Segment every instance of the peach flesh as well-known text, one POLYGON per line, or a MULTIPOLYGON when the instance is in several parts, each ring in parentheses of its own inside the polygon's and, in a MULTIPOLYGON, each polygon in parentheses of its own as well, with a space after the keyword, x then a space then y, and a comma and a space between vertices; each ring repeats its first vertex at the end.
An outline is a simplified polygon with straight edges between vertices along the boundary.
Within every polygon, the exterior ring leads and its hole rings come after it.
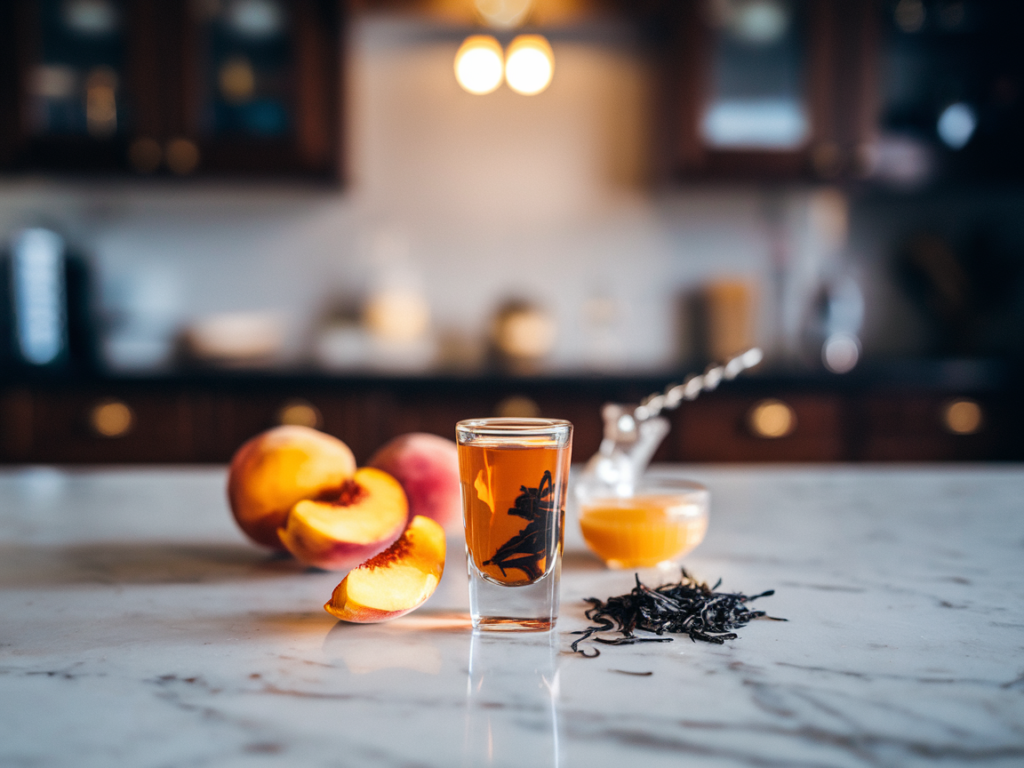
POLYGON ((399 481, 408 496, 410 517, 421 515, 431 518, 450 531, 462 530, 462 508, 457 446, 453 441, 428 433, 409 433, 394 438, 377 451, 368 464, 389 473, 399 481))
POLYGON ((281 550, 285 548, 277 534, 295 504, 301 500, 315 498, 329 490, 339 488, 356 470, 355 458, 347 445, 337 438, 307 427, 283 426, 265 432, 246 442, 234 455, 229 469, 228 496, 232 512, 242 531, 259 544, 281 550))
POLYGON ((385 549, 401 535, 408 518, 408 508, 404 492, 396 480, 387 474, 375 468, 362 468, 341 487, 314 500, 302 500, 295 505, 278 535, 286 547, 301 563, 329 570, 348 570, 385 549))
POLYGON ((434 593, 443 573, 446 551, 445 532, 437 522, 423 516, 415 516, 401 537, 388 549, 350 572, 335 589, 329 602, 325 604, 325 610, 341 620, 357 623, 375 623, 397 618, 419 607, 434 593))

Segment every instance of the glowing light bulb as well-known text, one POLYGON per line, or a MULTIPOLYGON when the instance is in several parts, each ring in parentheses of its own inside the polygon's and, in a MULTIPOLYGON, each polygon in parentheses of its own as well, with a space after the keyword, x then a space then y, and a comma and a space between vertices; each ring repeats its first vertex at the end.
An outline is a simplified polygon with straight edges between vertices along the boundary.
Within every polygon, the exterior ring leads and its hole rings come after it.
POLYGON ((505 76, 509 86, 514 91, 523 95, 533 95, 544 91, 549 85, 553 77, 554 59, 552 48, 546 39, 539 35, 522 35, 515 38, 509 46, 505 64, 505 76))
POLYGON ((476 35, 465 38, 456 55, 454 65, 456 78, 460 86, 469 93, 480 95, 491 93, 501 85, 504 66, 501 46, 494 37, 487 35, 476 35))

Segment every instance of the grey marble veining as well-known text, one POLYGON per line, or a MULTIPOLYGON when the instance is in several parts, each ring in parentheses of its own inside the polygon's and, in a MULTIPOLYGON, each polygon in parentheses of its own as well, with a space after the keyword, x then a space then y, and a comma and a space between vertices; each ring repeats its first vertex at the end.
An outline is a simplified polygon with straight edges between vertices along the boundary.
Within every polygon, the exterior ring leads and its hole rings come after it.
POLYGON ((475 636, 468 630, 464 557, 454 540, 441 588, 423 609, 386 625, 340 624, 320 609, 339 576, 309 571, 252 547, 236 531, 225 506, 223 470, 6 470, 0 473, 0 766, 212 766, 261 765, 352 766, 809 766, 1024 765, 1024 469, 1019 467, 851 468, 733 468, 661 467, 707 483, 713 494, 708 539, 685 563, 695 575, 738 591, 778 590, 760 606, 789 623, 755 622, 722 647, 688 641, 604 649, 598 659, 568 653, 569 631, 586 626, 581 598, 628 591, 633 573, 607 571, 584 550, 574 521, 568 523, 560 625, 548 635, 475 636))

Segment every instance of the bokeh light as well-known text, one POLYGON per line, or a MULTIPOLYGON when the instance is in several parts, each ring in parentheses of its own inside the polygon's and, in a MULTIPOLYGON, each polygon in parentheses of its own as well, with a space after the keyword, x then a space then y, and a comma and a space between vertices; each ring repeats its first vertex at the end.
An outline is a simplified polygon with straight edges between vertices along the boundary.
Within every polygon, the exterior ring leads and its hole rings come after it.
POLYGON ((983 424, 983 412, 980 406, 976 401, 966 398, 959 398, 946 404, 943 413, 943 423, 949 432, 959 435, 969 435, 979 432, 983 424))
POLYGON ((748 425, 752 433, 757 437, 774 439, 788 436, 796 429, 796 415, 792 408, 784 402, 774 399, 766 399, 757 403, 748 414, 748 425))
POLYGON ((838 332, 827 337, 822 348, 822 362, 831 373, 844 374, 852 370, 858 363, 861 351, 859 339, 853 334, 838 332))
POLYGON ((534 0, 474 0, 474 5, 478 15, 485 24, 493 28, 502 29, 510 29, 522 25, 526 20, 533 8, 534 0))
POLYGON ((475 35, 467 38, 460 47, 456 55, 454 65, 456 78, 461 87, 468 92, 477 95, 492 93, 501 84, 504 66, 501 46, 494 37, 487 35, 475 35))
POLYGON ((748 44, 757 45, 769 45, 775 43, 785 35, 790 21, 788 9, 777 0, 752 0, 737 7, 730 20, 730 27, 734 35, 748 44))
POLYGON ((940 138, 951 149, 958 150, 964 147, 970 140, 974 133, 977 126, 977 117, 975 111, 970 105, 963 102, 957 102, 946 107, 940 115, 937 124, 937 131, 940 138))
POLYGON ((544 37, 539 35, 521 35, 514 39, 508 49, 505 66, 505 76, 509 86, 514 91, 523 95, 533 95, 544 91, 552 80, 554 68, 554 56, 550 45, 544 37))

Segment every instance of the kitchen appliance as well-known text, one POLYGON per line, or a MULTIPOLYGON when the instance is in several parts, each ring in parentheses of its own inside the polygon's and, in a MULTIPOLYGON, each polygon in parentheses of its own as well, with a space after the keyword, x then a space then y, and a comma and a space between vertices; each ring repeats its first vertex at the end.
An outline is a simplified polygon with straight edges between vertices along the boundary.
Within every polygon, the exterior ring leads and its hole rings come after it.
POLYGON ((47 228, 31 227, 17 232, 11 239, 6 251, 0 258, 0 376, 32 371, 43 372, 87 371, 94 368, 96 361, 95 324, 93 319, 90 270, 84 259, 72 253, 61 235, 47 228))

